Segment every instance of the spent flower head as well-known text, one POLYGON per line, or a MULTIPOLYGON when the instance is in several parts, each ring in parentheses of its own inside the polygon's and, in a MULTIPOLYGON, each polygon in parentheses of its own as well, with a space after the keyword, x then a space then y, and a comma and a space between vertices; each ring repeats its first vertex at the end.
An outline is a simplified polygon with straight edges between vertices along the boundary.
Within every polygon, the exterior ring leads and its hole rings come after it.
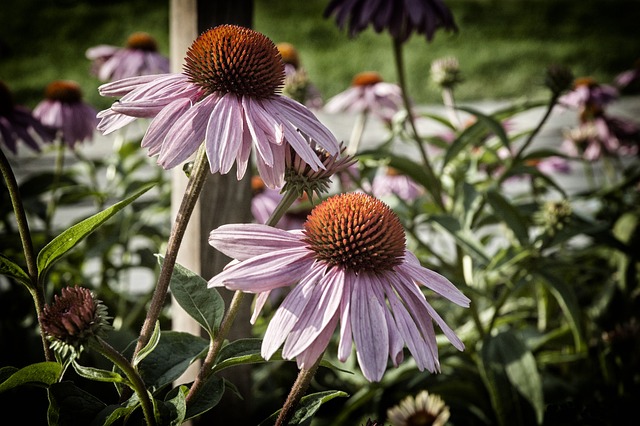
POLYGON ((85 56, 92 61, 92 71, 101 81, 113 81, 136 76, 166 73, 170 72, 170 62, 168 58, 158 52, 157 40, 146 32, 135 32, 128 37, 125 48, 108 45, 100 45, 87 49, 85 56))
POLYGON ((347 27, 349 35, 353 37, 363 31, 371 24, 377 33, 387 30, 394 39, 400 42, 405 42, 414 32, 425 35, 428 41, 432 40, 436 31, 440 28, 451 31, 458 31, 452 13, 442 0, 380 0, 376 1, 364 0, 332 0, 324 11, 324 18, 334 15, 340 29, 347 27))
POLYGON ((88 344, 91 339, 97 336, 101 337, 110 327, 108 323, 107 309, 95 296, 89 289, 76 286, 63 288, 60 295, 55 295, 53 303, 44 307, 40 320, 44 333, 51 344, 52 349, 64 356, 68 354, 77 354, 88 344))
POLYGON ((300 368, 310 368, 325 350, 335 330, 339 329, 338 359, 345 362, 355 342, 357 359, 364 376, 371 381, 379 381, 386 370, 388 359, 396 366, 404 359, 403 347, 407 346, 420 370, 439 371, 438 352, 433 322, 437 323, 447 337, 457 349, 464 350, 464 345, 426 299, 421 290, 421 285, 460 306, 468 306, 470 302, 447 278, 421 266, 419 260, 405 247, 405 233, 398 217, 385 203, 364 193, 347 193, 331 197, 316 206, 309 215, 302 230, 286 231, 263 225, 251 224, 224 225, 210 232, 209 244, 237 261, 209 281, 211 287, 224 286, 229 289, 258 294, 255 311, 260 312, 272 290, 293 286, 269 323, 262 343, 262 356, 267 360, 283 345, 282 356, 286 359, 296 359, 300 368))
POLYGON ((45 90, 45 99, 38 104, 34 110, 34 116, 40 119, 42 123, 56 130, 59 137, 72 149, 76 143, 92 139, 98 123, 96 116, 97 111, 93 107, 82 100, 82 90, 77 82, 69 80, 58 80, 50 83, 45 90))
POLYGON ((431 72, 431 79, 433 83, 442 88, 446 88, 451 89, 463 81, 459 65, 458 59, 454 57, 443 57, 432 62, 430 70, 431 72))
POLYGON ((450 417, 449 407, 443 401, 440 396, 428 393, 428 391, 424 390, 414 397, 409 395, 398 404, 387 411, 388 420, 390 421, 392 426, 444 426, 450 417))
POLYGON ((563 93, 571 89, 572 84, 574 81, 574 76, 571 70, 565 66, 557 65, 552 65, 547 68, 545 76, 545 84, 551 91, 554 96, 558 96, 563 93))
POLYGON ((18 142, 22 141, 33 150, 38 151, 40 150, 39 142, 47 143, 52 141, 55 133, 53 130, 43 125, 40 120, 33 116, 32 112, 25 107, 15 104, 12 93, 4 83, 0 80, 0 139, 9 150, 16 154, 18 149, 18 142))
POLYGON ((98 128, 105 134, 124 126, 136 118, 153 118, 142 141, 142 146, 149 149, 149 155, 158 155, 158 163, 166 169, 173 168, 189 158, 204 141, 211 172, 225 174, 236 164, 238 178, 244 176, 253 146, 256 153, 256 160, 259 171, 269 170, 269 174, 262 176, 268 186, 274 188, 284 184, 284 153, 290 145, 313 170, 323 168, 322 162, 308 142, 307 136, 333 156, 339 152, 338 142, 328 129, 303 105, 280 94, 284 76, 284 67, 281 56, 274 43, 262 34, 247 28, 233 25, 221 25, 205 32, 196 39, 188 50, 183 73, 135 77, 101 86, 100 93, 106 96, 122 96, 110 109, 100 113, 101 122, 98 128))

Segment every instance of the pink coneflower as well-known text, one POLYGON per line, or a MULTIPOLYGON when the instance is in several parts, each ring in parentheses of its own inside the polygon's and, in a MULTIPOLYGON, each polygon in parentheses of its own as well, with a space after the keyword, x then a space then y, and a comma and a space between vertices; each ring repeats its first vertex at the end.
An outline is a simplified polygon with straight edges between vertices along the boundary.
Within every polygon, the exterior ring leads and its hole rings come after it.
POLYGON ((638 154, 640 146, 640 127, 631 121, 602 114, 586 122, 581 122, 579 126, 566 132, 563 146, 570 155, 581 157, 588 161, 595 161, 604 156, 613 157, 619 157, 638 154))
POLYGON ((393 117, 399 110, 403 103, 401 90, 399 86, 395 84, 384 82, 379 73, 372 71, 367 71, 356 74, 352 81, 351 87, 329 99, 324 108, 326 112, 333 114, 343 112, 372 114, 381 120, 386 123, 390 123, 393 117))
POLYGON ((426 300, 419 286, 424 286, 439 295, 461 306, 468 306, 470 301, 446 278, 421 266, 417 258, 406 249, 404 230, 398 218, 387 205, 373 197, 362 193, 348 193, 330 197, 312 210, 302 230, 288 232, 263 225, 251 224, 224 225, 212 231, 208 240, 213 247, 238 260, 208 282, 211 287, 224 286, 229 289, 261 294, 256 307, 258 312, 266 299, 262 295, 282 287, 293 286, 270 322, 263 339, 262 356, 267 360, 284 344, 282 354, 285 359, 296 359, 299 367, 309 369, 325 350, 336 328, 341 333, 337 357, 344 362, 349 356, 354 341, 360 369, 369 381, 380 381, 386 369, 388 357, 396 367, 403 360, 403 346, 408 346, 420 370, 440 371, 433 320, 437 323, 447 337, 457 349, 464 350, 464 344, 426 300))
POLYGON ((27 146, 36 151, 40 150, 38 142, 51 142, 54 134, 52 130, 47 128, 36 118, 32 114, 30 110, 23 106, 15 105, 12 94, 7 86, 0 80, 0 138, 5 145, 15 154, 17 153, 17 145, 19 141, 23 141, 27 146))
POLYGON ((86 57, 92 61, 92 71, 101 81, 110 81, 144 75, 167 73, 170 71, 170 62, 168 58, 159 53, 156 40, 146 32, 137 32, 130 35, 124 48, 107 45, 101 45, 90 48, 86 51, 86 57))
POLYGON ((49 84, 45 91, 45 99, 37 105, 34 111, 34 116, 40 119, 42 123, 57 130, 59 136, 69 147, 73 148, 77 142, 82 142, 86 140, 92 140, 94 132, 98 123, 96 116, 97 111, 91 106, 83 101, 81 88, 76 82, 67 80, 59 80, 49 84))
POLYGON ((415 200, 424 193, 424 189, 408 176, 391 167, 387 167, 384 172, 379 174, 373 179, 372 186, 372 194, 378 198, 383 198, 389 196, 395 196, 407 202, 411 202, 415 200))
POLYGON ((575 109, 579 111, 579 117, 581 122, 586 122, 602 114, 606 106, 617 99, 619 95, 615 87, 608 85, 600 84, 593 79, 588 77, 575 79, 573 89, 558 99, 558 103, 563 106, 575 109))
POLYGON ((622 72, 615 77, 615 84, 618 89, 624 92, 635 93, 640 87, 640 59, 635 61, 633 68, 622 72))
POLYGON ((236 162, 238 179, 244 176, 252 147, 255 148, 258 169, 271 168, 269 176, 262 176, 268 186, 273 188, 280 187, 284 182, 284 151, 290 145, 315 171, 324 166, 307 140, 312 139, 332 156, 339 152, 338 142, 328 129, 304 106, 280 94, 284 76, 282 59, 274 43, 263 35, 250 29, 232 25, 221 25, 202 34, 189 48, 183 73, 135 77, 101 86, 100 93, 106 96, 123 96, 111 108, 98 114, 102 119, 99 129, 106 134, 118 129, 136 118, 154 118, 141 142, 149 151, 149 155, 158 155, 158 163, 166 169, 173 168, 189 158, 204 141, 211 172, 227 173, 236 162))
POLYGON ((334 15, 338 25, 342 30, 347 25, 349 34, 352 38, 363 31, 371 24, 376 32, 380 33, 384 30, 388 30, 393 37, 400 42, 406 41, 413 32, 426 35, 427 40, 431 41, 437 29, 441 28, 452 31, 458 31, 452 13, 442 0, 380 0, 376 1, 364 0, 332 0, 324 11, 325 18, 334 15))

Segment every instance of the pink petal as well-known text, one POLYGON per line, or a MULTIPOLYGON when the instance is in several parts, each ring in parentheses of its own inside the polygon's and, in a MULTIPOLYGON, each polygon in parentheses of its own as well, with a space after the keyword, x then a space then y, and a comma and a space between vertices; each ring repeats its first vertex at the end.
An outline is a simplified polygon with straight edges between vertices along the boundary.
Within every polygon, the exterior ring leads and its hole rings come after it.
POLYGON ((207 155, 211 164, 212 171, 216 168, 222 174, 226 174, 231 168, 236 158, 237 153, 242 143, 243 124, 242 107, 237 95, 231 93, 227 93, 217 102, 210 115, 205 136, 207 155))
POLYGON ((208 240, 210 245, 230 257, 241 260, 245 260, 258 255, 271 253, 277 250, 304 247, 305 243, 301 241, 302 235, 300 232, 287 231, 262 224, 226 224, 217 228, 211 232, 208 240))

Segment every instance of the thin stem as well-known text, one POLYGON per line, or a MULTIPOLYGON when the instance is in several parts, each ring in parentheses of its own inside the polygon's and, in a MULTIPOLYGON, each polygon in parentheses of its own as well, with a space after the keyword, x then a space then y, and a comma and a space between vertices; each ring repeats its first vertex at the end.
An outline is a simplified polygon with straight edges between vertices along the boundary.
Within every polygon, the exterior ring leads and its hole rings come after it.
POLYGON ((96 350, 108 359, 119 368, 120 368, 129 380, 141 404, 145 419, 148 425, 156 425, 156 420, 154 414, 153 404, 149 397, 144 381, 133 366, 129 362, 126 358, 100 337, 96 335, 95 340, 91 340, 90 347, 96 350))
MULTIPOLYGON (((23 248, 24 255, 30 282, 28 288, 33 298, 39 324, 41 318, 45 302, 44 291, 44 285, 40 286, 38 278, 38 272, 35 253, 27 219, 18 184, 10 164, 1 148, 0 151, 0 168, 9 193, 16 218, 17 226, 23 248)), ((42 332, 41 336, 45 358, 48 361, 54 361, 54 354, 42 332)))
POLYGON ((280 412, 276 421, 275 426, 282 426, 287 424, 295 412, 296 407, 307 390, 317 370, 322 358, 321 354, 315 363, 308 369, 301 369, 293 386, 280 412))
POLYGON ((453 93, 453 89, 450 87, 445 87, 442 92, 443 102, 448 115, 451 122, 457 130, 462 130, 462 123, 459 117, 455 108, 455 102, 453 93))
POLYGON ((345 154, 350 155, 354 155, 358 152, 359 147, 367 120, 368 116, 368 111, 364 110, 361 114, 358 115, 350 136, 349 144, 346 150, 345 154))
MULTIPOLYGON (((196 378, 191 386, 188 394, 186 398, 186 403, 189 404, 201 389, 203 385, 211 374, 213 366, 226 337, 236 317, 245 294, 240 291, 236 291, 230 303, 229 308, 224 317, 218 332, 214 339, 210 343, 209 350, 196 378)), ((265 224, 269 226, 275 226, 288 209, 299 196, 295 191, 287 191, 265 224)))
POLYGON ((553 95, 550 100, 544 115, 534 130, 530 133, 528 137, 515 155, 512 164, 516 164, 521 158, 524 152, 529 146, 540 131, 543 126, 551 115, 552 111, 556 104, 558 99, 558 95, 553 95))
POLYGON ((50 197, 46 210, 45 223, 45 235, 47 239, 51 238, 52 223, 57 205, 57 201, 56 197, 64 167, 64 161, 65 147, 64 142, 60 137, 56 139, 54 146, 56 150, 56 154, 53 178, 50 197))
POLYGON ((442 190, 440 182, 437 178, 428 155, 417 130, 414 119, 411 104, 408 95, 405 74, 404 64, 402 56, 402 42, 396 39, 393 40, 394 54, 394 58, 396 66, 398 81, 401 90, 404 106, 407 112, 407 120, 411 128, 414 139, 417 144, 418 149, 423 161, 430 187, 429 189, 436 204, 444 211, 445 207, 442 197, 442 190))
POLYGON ((136 357, 139 351, 148 343, 165 302, 172 274, 176 263, 177 255, 189 221, 205 182, 209 168, 203 144, 197 153, 193 169, 184 194, 169 240, 157 285, 150 303, 149 309, 141 330, 140 335, 132 359, 136 357))

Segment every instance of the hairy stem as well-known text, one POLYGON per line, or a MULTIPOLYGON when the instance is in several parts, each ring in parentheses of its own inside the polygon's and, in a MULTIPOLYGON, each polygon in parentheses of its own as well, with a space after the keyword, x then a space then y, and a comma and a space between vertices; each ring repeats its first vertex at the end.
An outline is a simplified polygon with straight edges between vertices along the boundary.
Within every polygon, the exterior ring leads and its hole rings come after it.
MULTIPOLYGON (((18 184, 10 164, 1 148, 0 151, 0 168, 10 196, 22 245, 30 282, 28 287, 33 299, 39 323, 42 314, 45 302, 44 291, 44 285, 39 284, 37 264, 35 254, 25 210, 21 198, 18 184)), ((54 355, 45 336, 41 332, 41 338, 46 361, 54 361, 54 355)))
POLYGON ((293 386, 280 412, 276 421, 275 426, 286 426, 293 415, 298 404, 306 392, 317 370, 322 358, 321 354, 315 363, 308 369, 301 369, 293 386))

